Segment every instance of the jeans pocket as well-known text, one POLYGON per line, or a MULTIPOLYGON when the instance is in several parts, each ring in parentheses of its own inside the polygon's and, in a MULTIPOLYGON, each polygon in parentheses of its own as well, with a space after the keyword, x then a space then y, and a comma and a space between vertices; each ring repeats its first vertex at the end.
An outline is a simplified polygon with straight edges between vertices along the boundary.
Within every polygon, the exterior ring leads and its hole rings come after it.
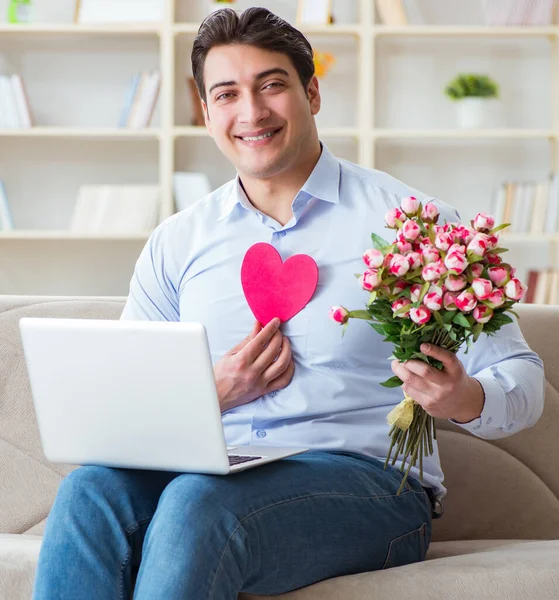
POLYGON ((424 560, 427 552, 427 543, 426 539, 427 533, 427 524, 423 523, 419 528, 396 538, 391 541, 385 561, 382 569, 387 569, 417 562, 424 560))

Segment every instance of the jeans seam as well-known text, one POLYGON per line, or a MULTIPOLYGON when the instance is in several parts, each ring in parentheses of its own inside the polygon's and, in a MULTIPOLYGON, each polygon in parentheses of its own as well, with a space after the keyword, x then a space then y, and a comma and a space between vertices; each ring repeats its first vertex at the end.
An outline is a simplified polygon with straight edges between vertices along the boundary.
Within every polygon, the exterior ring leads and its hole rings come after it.
MULTIPOLYGON (((129 545, 128 551, 121 562, 120 577, 120 594, 121 600, 126 600, 124 594, 124 571, 127 565, 131 558, 132 551, 129 545)), ((128 538, 137 531, 138 531, 141 526, 150 521, 154 517, 152 516, 143 518, 136 521, 136 522, 124 529, 125 534, 127 538, 128 538)))
POLYGON ((211 600, 217 577, 221 570, 224 556, 230 545, 230 541, 244 522, 261 512, 265 511, 280 505, 299 500, 307 499, 315 497, 340 497, 365 498, 373 500, 407 496, 411 493, 416 495, 424 491, 418 492, 413 489, 399 495, 395 494, 378 495, 376 496, 341 493, 322 493, 310 494, 279 501, 261 508, 240 519, 238 525, 230 535, 221 554, 219 563, 214 576, 210 590, 209 598, 211 600))

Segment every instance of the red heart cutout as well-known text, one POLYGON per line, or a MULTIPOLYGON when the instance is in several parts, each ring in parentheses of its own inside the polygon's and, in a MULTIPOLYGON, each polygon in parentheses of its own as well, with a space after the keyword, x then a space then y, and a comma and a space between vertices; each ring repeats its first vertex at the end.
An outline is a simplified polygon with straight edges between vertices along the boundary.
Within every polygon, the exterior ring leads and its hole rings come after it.
POLYGON ((255 317, 263 327, 276 316, 283 322, 287 321, 303 309, 313 296, 318 282, 318 268, 316 262, 310 256, 303 254, 294 255, 283 262, 279 252, 271 245, 267 243, 257 243, 250 247, 244 257, 241 269, 241 280, 243 289, 247 302, 255 317))

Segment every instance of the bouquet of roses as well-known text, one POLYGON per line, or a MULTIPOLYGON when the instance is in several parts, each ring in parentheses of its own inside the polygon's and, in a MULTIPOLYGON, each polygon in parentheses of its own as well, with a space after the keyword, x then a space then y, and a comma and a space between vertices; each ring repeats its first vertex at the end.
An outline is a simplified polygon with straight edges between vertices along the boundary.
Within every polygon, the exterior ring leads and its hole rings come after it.
MULTIPOLYGON (((372 233, 373 246, 362 255, 367 270, 357 276, 363 289, 369 293, 366 309, 350 311, 340 306, 331 307, 330 318, 346 327, 350 318, 364 319, 394 347, 392 358, 403 362, 415 358, 442 370, 441 362, 421 352, 421 343, 434 344, 456 353, 464 343, 469 347, 483 332, 491 335, 513 319, 506 314, 522 297, 526 289, 515 276, 515 269, 501 259, 501 254, 507 250, 500 247, 497 232, 509 225, 495 226, 494 218, 483 213, 478 214, 468 227, 460 223, 437 224, 440 212, 432 202, 423 206, 414 196, 402 200, 401 207, 389 210, 385 217, 387 227, 397 231, 396 239, 391 243, 372 233)), ((412 467, 419 461, 420 478, 423 479, 423 457, 433 454, 433 441, 436 437, 435 421, 421 406, 404 393, 404 400, 388 414, 391 442, 385 464, 386 468, 394 450, 393 464, 402 455, 402 472, 408 459, 409 465, 398 491, 400 493, 412 467)), ((396 375, 381 384, 387 387, 401 386, 403 382, 396 375)))

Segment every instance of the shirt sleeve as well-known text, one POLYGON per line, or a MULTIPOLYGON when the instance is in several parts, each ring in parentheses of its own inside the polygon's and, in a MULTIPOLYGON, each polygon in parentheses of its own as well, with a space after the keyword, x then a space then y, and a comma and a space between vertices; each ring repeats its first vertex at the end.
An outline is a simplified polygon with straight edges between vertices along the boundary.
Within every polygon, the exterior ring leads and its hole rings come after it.
POLYGON ((493 335, 482 334, 467 352, 460 350, 458 355, 469 375, 478 380, 483 387, 485 403, 480 417, 467 423, 450 420, 480 438, 495 439, 506 437, 534 425, 542 415, 544 403, 544 374, 543 363, 536 353, 529 348, 523 337, 517 322, 514 322, 503 327, 493 335))
POLYGON ((180 321, 179 302, 177 288, 175 284, 176 276, 172 258, 171 248, 166 246, 163 223, 150 236, 138 259, 130 284, 129 294, 123 311, 120 320, 180 321))

